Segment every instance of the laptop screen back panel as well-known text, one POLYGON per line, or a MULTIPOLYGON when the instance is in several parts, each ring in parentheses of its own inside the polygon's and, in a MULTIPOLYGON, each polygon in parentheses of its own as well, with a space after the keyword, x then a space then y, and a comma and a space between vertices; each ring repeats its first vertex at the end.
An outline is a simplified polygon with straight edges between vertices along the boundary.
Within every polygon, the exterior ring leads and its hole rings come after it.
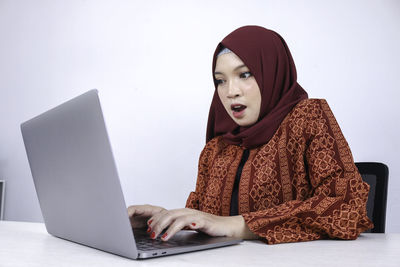
POLYGON ((97 90, 92 90, 22 124, 21 128, 30 166, 47 231, 52 235, 106 251, 130 258, 136 258, 138 254, 129 220, 123 195, 109 141, 98 97, 97 90))

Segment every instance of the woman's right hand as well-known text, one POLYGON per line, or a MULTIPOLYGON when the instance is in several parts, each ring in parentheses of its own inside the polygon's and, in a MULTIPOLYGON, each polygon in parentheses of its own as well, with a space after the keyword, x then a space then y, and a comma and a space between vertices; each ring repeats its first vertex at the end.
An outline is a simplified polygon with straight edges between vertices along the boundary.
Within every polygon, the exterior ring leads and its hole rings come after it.
POLYGON ((158 213, 166 210, 167 209, 158 206, 148 205, 133 205, 128 207, 128 213, 131 224, 133 228, 140 228, 147 227, 147 220, 153 216, 158 213))

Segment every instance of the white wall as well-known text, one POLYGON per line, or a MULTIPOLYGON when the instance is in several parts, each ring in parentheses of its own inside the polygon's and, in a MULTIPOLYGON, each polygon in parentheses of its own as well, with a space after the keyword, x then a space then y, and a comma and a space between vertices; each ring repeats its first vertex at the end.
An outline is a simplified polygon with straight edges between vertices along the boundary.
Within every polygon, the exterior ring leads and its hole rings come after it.
POLYGON ((286 39, 297 65, 299 82, 309 93, 310 97, 327 98, 352 149, 355 161, 383 161, 390 167, 387 225, 388 232, 400 232, 399 198, 400 176, 398 127, 399 113, 397 109, 400 71, 398 65, 400 61, 400 1, 388 1, 289 1, 231 1, 100 1, 94 0, 56 1, 0 0, 0 179, 6 179, 5 220, 42 221, 19 128, 20 123, 54 106, 91 88, 99 89, 125 196, 127 203, 152 203, 171 208, 182 207, 189 192, 195 187, 198 156, 204 144, 207 116, 213 89, 211 74, 211 57, 217 43, 228 33, 241 25, 256 24, 276 30, 286 39))

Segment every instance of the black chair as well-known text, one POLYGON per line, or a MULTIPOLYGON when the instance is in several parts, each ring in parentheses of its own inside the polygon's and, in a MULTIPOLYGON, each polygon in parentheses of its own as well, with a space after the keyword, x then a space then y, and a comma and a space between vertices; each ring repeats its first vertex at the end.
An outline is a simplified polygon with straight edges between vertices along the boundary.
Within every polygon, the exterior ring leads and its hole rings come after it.
POLYGON ((386 210, 387 202, 387 198, 388 176, 389 172, 388 168, 385 164, 376 162, 355 162, 356 165, 364 181, 370 185, 370 191, 368 196, 367 207, 367 213, 368 217, 372 220, 374 224, 374 228, 365 232, 378 233, 385 233, 386 210))

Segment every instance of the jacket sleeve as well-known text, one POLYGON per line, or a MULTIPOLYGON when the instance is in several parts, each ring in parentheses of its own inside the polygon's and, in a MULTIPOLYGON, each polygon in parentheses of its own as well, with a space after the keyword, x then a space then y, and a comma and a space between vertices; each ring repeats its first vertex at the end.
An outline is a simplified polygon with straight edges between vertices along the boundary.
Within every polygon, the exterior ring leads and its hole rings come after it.
POLYGON ((208 162, 210 155, 213 151, 212 146, 214 146, 216 141, 217 140, 213 139, 208 142, 202 151, 200 155, 198 166, 198 173, 195 191, 190 193, 188 198, 186 202, 186 208, 197 209, 195 210, 200 210, 201 193, 204 192, 206 185, 206 180, 208 176, 208 162))
POLYGON ((320 103, 321 109, 316 120, 308 122, 305 130, 306 140, 304 159, 310 187, 310 191, 307 198, 303 200, 292 200, 268 209, 251 212, 242 215, 250 230, 271 244, 312 240, 327 238, 348 239, 356 239, 360 233, 373 227, 372 222, 366 217, 366 203, 368 195, 369 187, 362 179, 354 163, 350 149, 328 105, 324 99, 320 103))

